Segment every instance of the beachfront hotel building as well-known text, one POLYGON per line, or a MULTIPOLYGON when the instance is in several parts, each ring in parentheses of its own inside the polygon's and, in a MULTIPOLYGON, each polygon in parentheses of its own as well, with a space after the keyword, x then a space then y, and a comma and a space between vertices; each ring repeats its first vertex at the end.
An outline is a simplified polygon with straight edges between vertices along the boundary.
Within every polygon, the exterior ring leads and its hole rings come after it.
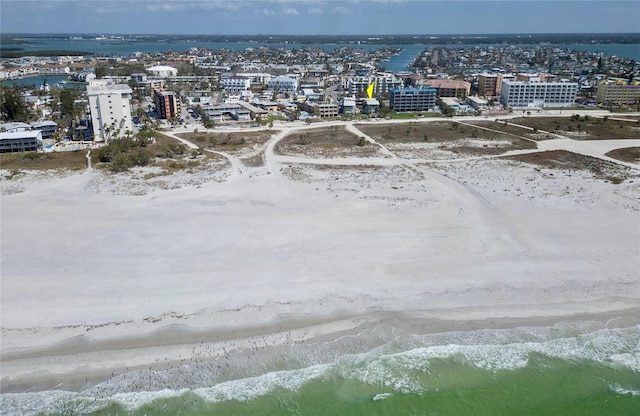
POLYGON ((176 93, 171 91, 154 90, 154 102, 156 115, 160 119, 169 119, 179 116, 181 111, 180 99, 176 93))
POLYGON ((404 89, 393 89, 390 93, 390 107, 397 112, 415 112, 432 110, 436 105, 436 90, 433 88, 408 88, 404 89))
POLYGON ((605 80, 597 86, 597 102, 607 105, 615 105, 634 104, 640 102, 640 83, 634 83, 630 84, 625 81, 613 81, 605 80))
POLYGON ((519 81, 503 80, 501 88, 500 101, 503 105, 514 108, 539 107, 571 107, 575 105, 576 97, 580 87, 578 83, 572 82, 550 82, 528 81, 519 81))
POLYGON ((131 88, 125 84, 108 84, 104 81, 92 81, 87 87, 88 96, 95 141, 101 142, 120 136, 127 131, 133 132, 133 125, 131 116, 130 101, 132 94, 131 88))

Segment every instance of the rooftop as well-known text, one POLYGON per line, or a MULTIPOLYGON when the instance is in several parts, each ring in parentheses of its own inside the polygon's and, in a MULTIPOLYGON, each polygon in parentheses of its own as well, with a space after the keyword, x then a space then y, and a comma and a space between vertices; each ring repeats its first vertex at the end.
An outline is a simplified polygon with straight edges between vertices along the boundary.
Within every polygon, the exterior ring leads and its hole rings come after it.
POLYGON ((132 94, 132 90, 128 85, 124 84, 111 84, 107 85, 87 85, 87 91, 89 95, 93 95, 110 93, 118 92, 116 93, 132 94))
POLYGON ((0 132, 0 140, 16 139, 27 138, 33 138, 42 137, 42 132, 39 130, 26 130, 28 131, 12 132, 0 132))
POLYGON ((465 89, 470 87, 470 83, 460 80, 435 79, 425 81, 425 85, 436 88, 452 88, 456 89, 461 88, 465 88, 465 89))

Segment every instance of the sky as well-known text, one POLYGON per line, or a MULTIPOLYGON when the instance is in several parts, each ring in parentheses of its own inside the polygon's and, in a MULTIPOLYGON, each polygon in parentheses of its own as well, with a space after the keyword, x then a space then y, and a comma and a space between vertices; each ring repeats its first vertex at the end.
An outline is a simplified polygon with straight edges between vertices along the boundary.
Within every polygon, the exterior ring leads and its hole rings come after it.
POLYGON ((0 33, 77 33, 122 34, 268 34, 301 35, 326 34, 477 34, 500 33, 640 33, 640 0, 482 0, 472 1, 450 0, 263 0, 118 0, 0 0, 0 33))

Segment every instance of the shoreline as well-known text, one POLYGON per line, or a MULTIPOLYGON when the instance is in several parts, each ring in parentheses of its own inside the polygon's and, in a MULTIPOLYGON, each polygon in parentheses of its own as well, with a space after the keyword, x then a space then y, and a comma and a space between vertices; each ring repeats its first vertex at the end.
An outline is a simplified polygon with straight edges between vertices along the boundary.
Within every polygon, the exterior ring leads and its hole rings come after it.
POLYGON ((282 319, 265 326, 254 326, 223 329, 196 329, 183 325, 162 326, 148 334, 140 336, 116 337, 95 342, 79 336, 36 350, 2 353, 4 371, 0 383, 2 393, 43 392, 51 389, 79 392, 128 374, 141 371, 158 372, 177 369, 185 365, 210 365, 223 360, 242 360, 250 356, 254 359, 277 356, 286 357, 290 347, 302 347, 322 344, 329 345, 350 337, 350 350, 362 352, 381 346, 384 342, 402 336, 440 335, 488 330, 508 330, 522 328, 545 328, 569 324, 590 324, 590 332, 600 329, 626 328, 640 324, 640 308, 629 307, 625 309, 557 315, 478 317, 481 319, 461 319, 462 316, 473 316, 476 308, 455 308, 439 311, 381 311, 363 314, 297 319, 282 319), (42 370, 26 374, 6 375, 6 369, 12 370, 23 365, 31 366, 35 362, 56 363, 65 372, 53 373, 42 370), (373 344, 362 343, 362 334, 377 332, 373 344), (100 367, 99 357, 109 357, 100 367), (125 365, 121 362, 138 363, 125 365))
MULTIPOLYGON (((193 175, 176 175, 176 190, 156 189, 145 179, 138 179, 147 192, 134 197, 129 175, 107 175, 88 170, 56 178, 35 174, 9 183, 20 192, 2 194, 2 336, 0 389, 4 392, 88 391, 87 396, 108 398, 120 393, 201 387, 337 362, 341 357, 418 346, 424 339, 502 342, 503 329, 518 338, 519 328, 534 328, 529 335, 536 343, 536 327, 544 336, 577 336, 580 332, 638 324, 638 231, 637 167, 621 185, 599 180, 587 171, 571 171, 491 158, 432 163, 447 151, 417 143, 405 146, 381 143, 375 167, 360 166, 362 160, 349 154, 339 161, 351 164, 344 168, 326 155, 320 168, 299 157, 285 158, 273 149, 293 128, 274 134, 262 148, 266 164, 237 173, 233 167, 216 167, 196 173, 203 182, 192 184, 193 175)), ((588 146, 584 153, 606 153, 611 143, 569 142, 588 146)))

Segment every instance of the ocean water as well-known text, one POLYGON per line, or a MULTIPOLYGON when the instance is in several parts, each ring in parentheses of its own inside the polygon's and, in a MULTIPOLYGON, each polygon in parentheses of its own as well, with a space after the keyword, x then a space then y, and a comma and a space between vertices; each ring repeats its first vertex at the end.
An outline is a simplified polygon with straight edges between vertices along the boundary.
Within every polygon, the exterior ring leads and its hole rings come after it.
POLYGON ((393 331, 378 329, 332 342, 289 347, 253 363, 245 358, 228 362, 228 358, 165 371, 139 371, 120 376, 79 392, 52 391, 1 395, 0 413, 4 415, 339 415, 531 415, 620 416, 640 414, 640 325, 608 329, 599 324, 585 322, 542 327, 454 332, 441 334, 390 336, 393 331))
POLYGON ((8 79, 2 81, 2 85, 11 86, 16 85, 30 87, 36 89, 41 87, 45 81, 51 87, 55 85, 64 88, 86 88, 86 84, 78 82, 66 82, 70 77, 62 75, 48 75, 46 76, 36 76, 17 79, 8 79), (61 83, 61 81, 65 81, 65 83, 61 83))
MULTIPOLYGON (((331 44, 315 44, 305 45, 289 43, 263 43, 233 42, 224 43, 218 42, 174 40, 162 41, 152 41, 144 39, 128 40, 99 40, 94 37, 87 36, 83 39, 74 40, 68 39, 39 37, 35 38, 26 36, 23 38, 31 43, 25 44, 17 44, 5 43, 3 47, 15 47, 30 51, 55 50, 66 50, 91 52, 102 55, 117 55, 128 56, 137 52, 160 53, 171 50, 181 52, 196 48, 240 50, 265 46, 277 48, 299 49, 305 46, 317 47, 329 50, 345 47, 359 48, 366 51, 375 51, 388 45, 365 44, 353 45, 331 44)), ((437 44, 431 45, 415 44, 389 45, 403 49, 402 53, 391 58, 382 64, 388 70, 395 72, 406 71, 420 53, 427 48, 443 47, 448 48, 471 48, 476 45, 467 45, 437 44)), ((634 59, 640 62, 640 44, 560 44, 556 46, 634 59)), ((492 45, 502 47, 502 44, 492 45)), ((535 47, 536 45, 521 45, 535 47)))

